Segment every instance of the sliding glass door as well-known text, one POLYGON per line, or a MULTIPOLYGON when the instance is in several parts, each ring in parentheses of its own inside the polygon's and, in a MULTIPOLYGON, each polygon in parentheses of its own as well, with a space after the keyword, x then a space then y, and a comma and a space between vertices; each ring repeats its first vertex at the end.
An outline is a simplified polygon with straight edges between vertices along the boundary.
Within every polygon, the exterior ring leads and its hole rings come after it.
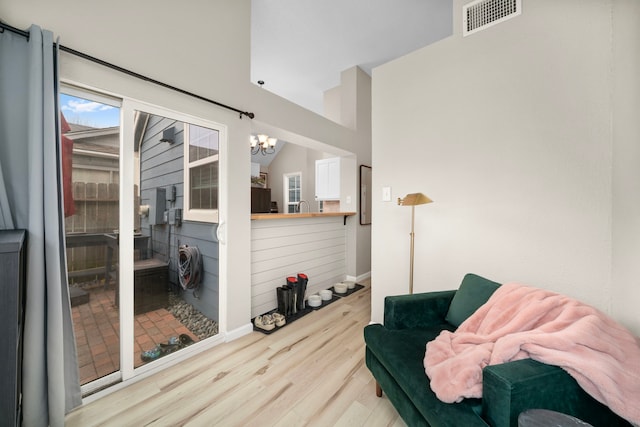
POLYGON ((128 100, 118 100, 66 86, 60 99, 63 124, 66 236, 73 318, 82 388, 85 395, 169 363, 174 363, 190 353, 220 341, 220 261, 225 252, 217 238, 218 225, 224 216, 223 201, 220 190, 224 172, 226 126, 128 100))
POLYGON ((221 148, 227 134, 224 126, 145 105, 130 103, 131 110, 125 108, 125 115, 130 114, 133 118, 133 142, 131 158, 135 160, 134 171, 138 204, 134 208, 139 214, 140 222, 134 237, 134 250, 141 252, 133 264, 133 287, 134 339, 132 348, 134 369, 170 358, 175 354, 219 334, 219 247, 216 235, 220 213, 219 193, 221 148))

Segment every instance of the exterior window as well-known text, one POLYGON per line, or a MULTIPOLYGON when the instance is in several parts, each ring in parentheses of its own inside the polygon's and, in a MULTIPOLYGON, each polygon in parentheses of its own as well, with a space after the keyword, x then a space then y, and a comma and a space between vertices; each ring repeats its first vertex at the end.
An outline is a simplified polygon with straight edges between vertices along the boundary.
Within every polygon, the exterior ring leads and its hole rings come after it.
POLYGON ((185 198, 185 219, 204 222, 218 222, 219 161, 219 151, 221 134, 220 130, 206 128, 185 122, 185 188, 184 192, 185 198))
POLYGON ((301 199, 301 172, 287 174, 284 174, 284 179, 285 208, 287 213, 293 213, 297 212, 298 206, 301 199))

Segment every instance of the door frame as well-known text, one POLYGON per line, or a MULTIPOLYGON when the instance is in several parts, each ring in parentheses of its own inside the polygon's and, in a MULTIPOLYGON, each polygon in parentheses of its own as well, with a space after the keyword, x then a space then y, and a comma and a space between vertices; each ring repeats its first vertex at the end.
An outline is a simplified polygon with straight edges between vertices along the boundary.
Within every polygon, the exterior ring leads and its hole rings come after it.
POLYGON ((227 125, 189 114, 180 112, 109 92, 65 79, 61 83, 61 93, 85 98, 120 108, 119 189, 119 268, 118 272, 120 287, 120 370, 90 382, 82 386, 83 404, 89 403, 122 388, 169 367, 177 364, 196 354, 225 342, 227 333, 227 319, 228 249, 225 241, 226 235, 225 225, 228 211, 229 179, 228 132, 227 125), (211 223, 211 239, 219 242, 218 257, 219 296, 218 307, 218 334, 134 369, 134 263, 132 254, 134 253, 134 186, 135 182, 134 145, 134 112, 139 110, 206 127, 224 128, 225 137, 220 140, 219 176, 218 223, 211 223))
POLYGON ((134 152, 134 111, 140 111, 209 128, 224 128, 224 137, 220 137, 219 178, 219 192, 218 223, 211 223, 211 238, 218 240, 216 236, 218 229, 224 226, 228 209, 228 181, 227 177, 228 165, 228 136, 227 125, 130 98, 123 97, 122 105, 121 148, 120 156, 121 172, 120 195, 121 199, 120 222, 123 226, 122 230, 130 230, 125 234, 121 234, 119 260, 126 259, 125 263, 120 263, 120 283, 125 285, 122 291, 121 306, 126 315, 121 317, 121 360, 122 382, 127 383, 133 379, 150 374, 183 361, 195 354, 224 342, 226 338, 227 296, 226 288, 227 284, 227 247, 223 240, 219 239, 219 269, 218 334, 134 369, 134 327, 134 290, 133 257, 126 254, 133 254, 134 206, 133 188, 135 182, 133 156, 125 154, 134 152), (125 331, 125 323, 132 326, 125 331))

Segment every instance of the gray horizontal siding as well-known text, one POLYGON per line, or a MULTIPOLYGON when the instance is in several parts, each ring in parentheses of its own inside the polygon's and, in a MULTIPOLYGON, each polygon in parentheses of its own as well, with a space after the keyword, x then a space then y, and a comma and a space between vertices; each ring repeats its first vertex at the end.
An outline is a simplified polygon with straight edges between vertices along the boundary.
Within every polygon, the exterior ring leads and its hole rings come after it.
MULTIPOLYGON (((198 248, 203 258, 203 275, 197 299, 190 290, 183 293, 183 298, 208 317, 217 321, 219 320, 219 249, 215 235, 217 224, 212 224, 184 221, 180 227, 163 224, 154 226, 151 230, 147 217, 141 220, 142 234, 152 235, 153 256, 164 260, 169 259, 169 279, 176 289, 180 288, 178 273, 178 249, 181 244, 198 248)), ((168 193, 172 185, 176 187, 176 202, 166 202, 166 209, 175 208, 183 209, 184 191, 183 157, 184 149, 184 123, 153 115, 149 119, 140 150, 141 204, 149 204, 151 193, 156 188, 166 188, 168 193), (163 129, 175 125, 175 143, 160 142, 163 129)))

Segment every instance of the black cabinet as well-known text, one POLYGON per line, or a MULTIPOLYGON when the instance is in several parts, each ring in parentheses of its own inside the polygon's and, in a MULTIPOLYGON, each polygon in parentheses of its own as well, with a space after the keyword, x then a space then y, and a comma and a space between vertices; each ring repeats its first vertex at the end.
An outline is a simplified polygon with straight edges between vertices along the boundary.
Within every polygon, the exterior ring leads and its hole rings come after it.
POLYGON ((155 259, 147 259, 134 262, 134 314, 141 314, 168 306, 168 263, 155 259))
POLYGON ((251 213, 269 213, 271 210, 271 188, 265 188, 251 187, 251 213))
POLYGON ((0 333, 3 343, 0 347, 0 407, 0 424, 8 426, 17 426, 21 424, 21 393, 22 351, 24 315, 24 303, 26 271, 26 230, 0 230, 0 301, 0 333))
MULTIPOLYGON (((168 263, 157 259, 151 258, 152 259, 139 260, 134 262, 134 314, 136 315, 167 307, 169 303, 168 280, 168 263)), ((119 288, 117 285, 116 290, 116 306, 119 306, 119 288)))

